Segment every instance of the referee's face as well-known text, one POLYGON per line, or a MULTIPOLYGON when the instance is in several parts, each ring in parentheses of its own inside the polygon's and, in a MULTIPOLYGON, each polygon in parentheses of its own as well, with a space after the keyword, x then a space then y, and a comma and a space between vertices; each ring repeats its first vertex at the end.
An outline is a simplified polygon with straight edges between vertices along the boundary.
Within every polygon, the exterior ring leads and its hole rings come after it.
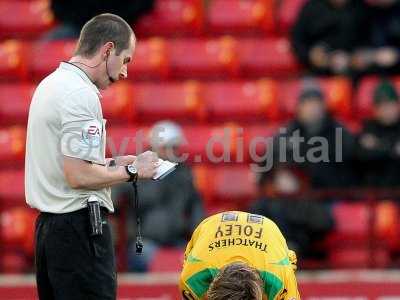
POLYGON ((128 65, 132 60, 133 55, 135 50, 136 40, 132 34, 132 36, 130 44, 128 48, 121 51, 117 56, 115 50, 111 51, 107 62, 105 78, 104 82, 104 86, 100 86, 101 89, 105 89, 111 84, 121 79, 126 79, 128 75, 127 69, 128 65), (110 79, 111 76, 111 81, 110 79))

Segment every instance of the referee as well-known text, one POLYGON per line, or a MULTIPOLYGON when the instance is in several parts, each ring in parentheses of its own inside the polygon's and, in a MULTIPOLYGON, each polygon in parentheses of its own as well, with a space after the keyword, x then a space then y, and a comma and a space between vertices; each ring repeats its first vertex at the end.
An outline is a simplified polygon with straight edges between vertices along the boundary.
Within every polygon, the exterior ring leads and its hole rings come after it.
POLYGON ((131 62, 136 42, 134 33, 128 24, 120 17, 112 14, 103 14, 95 17, 86 23, 81 32, 74 56, 67 62, 62 62, 57 69, 39 84, 34 94, 30 107, 27 133, 25 182, 27 203, 41 212, 36 222, 36 276, 39 299, 76 300, 112 300, 116 299, 116 271, 114 250, 107 215, 114 211, 109 187, 116 184, 141 178, 150 178, 155 174, 158 158, 156 154, 148 151, 135 157, 130 155, 119 157, 115 159, 105 159, 106 131, 102 113, 100 89, 105 89, 115 81, 127 78, 127 64, 131 62))

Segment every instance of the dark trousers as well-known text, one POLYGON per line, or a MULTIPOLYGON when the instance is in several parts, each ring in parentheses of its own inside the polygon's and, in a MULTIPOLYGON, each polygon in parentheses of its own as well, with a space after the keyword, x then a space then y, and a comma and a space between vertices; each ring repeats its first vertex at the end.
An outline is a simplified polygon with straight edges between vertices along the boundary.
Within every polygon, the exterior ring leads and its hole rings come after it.
POLYGON ((115 257, 110 228, 105 210, 102 211, 103 220, 103 235, 92 237, 89 233, 89 221, 87 208, 72 213, 58 214, 40 213, 36 223, 36 251, 35 255, 36 265, 36 276, 39 300, 116 300, 116 276, 115 257))

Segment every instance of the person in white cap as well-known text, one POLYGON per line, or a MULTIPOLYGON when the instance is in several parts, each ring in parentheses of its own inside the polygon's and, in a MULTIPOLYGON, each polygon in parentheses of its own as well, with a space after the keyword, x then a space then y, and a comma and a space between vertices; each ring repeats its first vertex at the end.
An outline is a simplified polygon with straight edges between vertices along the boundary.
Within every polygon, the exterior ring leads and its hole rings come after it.
MULTIPOLYGON (((134 246, 134 238, 132 238, 128 254, 128 271, 144 272, 148 270, 149 264, 159 248, 164 246, 171 247, 184 247, 193 229, 197 226, 204 216, 201 198, 193 183, 192 171, 184 163, 180 163, 175 171, 161 181, 138 181, 138 191, 140 195, 139 211, 142 221, 142 231, 145 250, 142 255, 135 255, 134 246)), ((151 148, 161 159, 176 161, 179 157, 179 147, 184 143, 185 139, 182 129, 178 124, 170 121, 159 121, 151 128, 149 137, 151 148)), ((125 183, 113 189, 114 200, 126 200, 132 197, 130 186, 125 183)), ((133 225, 128 227, 128 235, 134 237, 134 210, 129 215, 133 225)))

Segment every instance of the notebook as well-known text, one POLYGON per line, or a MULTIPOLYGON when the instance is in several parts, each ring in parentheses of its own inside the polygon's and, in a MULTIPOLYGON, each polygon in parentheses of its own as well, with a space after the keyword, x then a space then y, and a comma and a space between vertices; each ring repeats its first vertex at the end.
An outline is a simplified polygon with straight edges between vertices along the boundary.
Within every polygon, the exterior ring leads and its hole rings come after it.
POLYGON ((178 165, 178 163, 174 163, 166 160, 159 159, 159 165, 156 171, 156 173, 153 177, 152 179, 155 180, 160 180, 164 178, 176 169, 178 165))

